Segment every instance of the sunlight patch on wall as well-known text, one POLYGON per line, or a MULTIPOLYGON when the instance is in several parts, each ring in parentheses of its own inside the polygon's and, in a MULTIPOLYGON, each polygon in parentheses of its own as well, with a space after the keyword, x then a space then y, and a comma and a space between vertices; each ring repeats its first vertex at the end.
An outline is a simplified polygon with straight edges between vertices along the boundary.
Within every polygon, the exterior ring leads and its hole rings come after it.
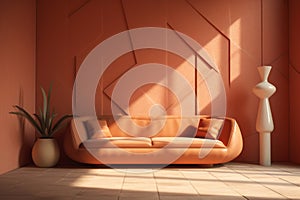
MULTIPOLYGON (((231 45, 231 51, 232 49, 231 56, 231 63, 241 63, 242 58, 242 54, 241 49, 236 46, 232 44, 231 45)), ((240 76, 241 72, 241 65, 233 64, 235 65, 231 65, 230 78, 231 78, 230 82, 232 82, 238 78, 240 76)))
POLYGON ((241 18, 238 19, 237 19, 231 24, 230 28, 230 32, 231 44, 230 43, 231 50, 230 61, 232 64, 231 63, 230 78, 230 82, 232 82, 240 76, 241 72, 241 64, 242 56, 241 47, 237 44, 241 44, 242 42, 242 37, 241 18), (236 64, 239 63, 239 65, 236 64))

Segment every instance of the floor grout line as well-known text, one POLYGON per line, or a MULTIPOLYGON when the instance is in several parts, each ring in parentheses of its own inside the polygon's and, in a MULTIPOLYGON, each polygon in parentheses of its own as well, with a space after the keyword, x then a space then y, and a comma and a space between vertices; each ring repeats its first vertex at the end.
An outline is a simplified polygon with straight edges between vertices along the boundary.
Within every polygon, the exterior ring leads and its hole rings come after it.
POLYGON ((79 200, 100 198, 121 200, 132 199, 154 200, 183 199, 242 199, 246 200, 259 199, 296 199, 300 200, 300 186, 296 183, 300 183, 300 168, 295 167, 288 165, 269 167, 264 168, 258 165, 242 163, 230 163, 210 168, 200 168, 196 166, 187 167, 175 166, 177 167, 164 168, 158 171, 142 174, 133 174, 127 171, 121 173, 108 168, 80 168, 72 170, 65 168, 54 168, 43 170, 39 168, 29 167, 24 167, 8 173, 0 175, 0 199, 20 199, 20 197, 32 196, 34 198, 44 198, 48 196, 53 199, 58 198, 79 200))
POLYGON ((157 180, 155 174, 155 172, 151 172, 153 173, 154 182, 155 180, 156 189, 158 196, 159 200, 161 200, 161 196, 158 188, 157 180))
POLYGON ((217 176, 213 174, 213 173, 209 171, 208 173, 212 176, 216 178, 218 180, 222 182, 228 187, 234 191, 238 194, 242 196, 243 198, 245 197, 241 194, 240 193, 240 192, 234 189, 231 185, 226 182, 225 182, 217 176))
POLYGON ((118 195, 117 199, 120 200, 121 196, 121 194, 123 191, 123 189, 126 177, 128 172, 127 172, 125 173, 124 174, 122 184, 119 192, 118 195))
MULTIPOLYGON (((245 174, 241 174, 242 173, 234 169, 232 169, 234 172, 242 175, 249 179, 250 180, 258 184, 267 189, 272 191, 277 194, 287 199, 289 199, 289 198, 273 189, 258 181, 254 180, 252 180, 254 179, 250 177, 245 174)), ((264 171, 264 175, 266 175, 274 178, 273 174, 265 173, 264 171)), ((275 178, 277 178, 276 176, 275 178)))
POLYGON ((190 179, 191 178, 189 178, 184 175, 185 174, 181 172, 183 171, 179 170, 183 177, 187 179, 189 183, 192 187, 197 193, 197 195, 201 196, 199 195, 201 195, 196 188, 192 183, 190 179))

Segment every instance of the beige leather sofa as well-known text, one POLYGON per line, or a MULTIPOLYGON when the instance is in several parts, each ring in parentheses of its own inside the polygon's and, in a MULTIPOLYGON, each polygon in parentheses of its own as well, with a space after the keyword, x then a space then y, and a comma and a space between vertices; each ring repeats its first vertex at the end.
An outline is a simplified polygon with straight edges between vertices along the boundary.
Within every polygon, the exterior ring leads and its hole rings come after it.
POLYGON ((118 117, 107 116, 97 120, 87 117, 73 118, 70 125, 70 131, 65 135, 64 144, 65 153, 73 160, 81 163, 96 164, 215 164, 228 162, 236 158, 242 150, 243 144, 242 136, 236 120, 228 117, 221 119, 211 118, 207 116, 195 116, 189 117, 169 116, 159 117, 151 120, 145 117, 130 117, 126 116, 118 117), (87 124, 96 121, 96 128, 87 124))

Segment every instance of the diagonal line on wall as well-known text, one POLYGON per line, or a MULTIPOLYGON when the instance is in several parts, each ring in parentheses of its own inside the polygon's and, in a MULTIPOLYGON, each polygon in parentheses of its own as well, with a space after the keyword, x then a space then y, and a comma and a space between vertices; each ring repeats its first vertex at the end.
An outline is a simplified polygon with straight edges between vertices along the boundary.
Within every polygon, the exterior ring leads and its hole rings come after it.
POLYGON ((298 74, 300 74, 300 72, 294 65, 290 63, 289 66, 298 74))
POLYGON ((189 4, 194 11, 198 14, 209 24, 221 35, 227 40, 228 44, 228 83, 230 88, 231 82, 231 78, 230 74, 231 70, 231 64, 230 59, 231 61, 230 57, 231 53, 230 42, 230 38, 229 38, 216 26, 207 18, 197 9, 195 7, 189 0, 186 0, 187 4, 189 4))
POLYGON ((190 49, 190 50, 194 52, 196 56, 200 58, 210 69, 214 70, 219 73, 219 71, 212 66, 211 65, 208 61, 207 61, 193 48, 187 43, 185 39, 181 37, 171 24, 167 23, 168 27, 172 30, 173 30, 176 35, 178 36, 181 41, 183 41, 185 45, 187 45, 190 49))
POLYGON ((271 67, 272 65, 276 71, 280 74, 287 80, 288 80, 288 76, 287 78, 281 71, 276 68, 273 64, 280 60, 283 56, 289 54, 286 52, 284 53, 283 53, 276 58, 272 61, 270 63, 271 67))
MULTIPOLYGON (((124 5, 123 0, 120 0, 121 5, 124 18, 124 22, 125 20, 127 30, 129 30, 129 25, 128 20, 126 14, 125 8, 124 5)), ((134 54, 135 64, 137 64, 137 57, 135 51, 133 49, 133 45, 132 38, 130 34, 130 32, 127 34, 129 34, 130 42, 133 53, 134 54)))
MULTIPOLYGON (((204 58, 193 48, 188 43, 185 39, 180 36, 172 26, 171 24, 167 22, 167 27, 172 30, 174 31, 174 32, 183 43, 194 53, 195 59, 195 72, 194 70, 195 77, 194 75, 195 81, 195 86, 194 84, 195 89, 195 93, 196 97, 197 97, 198 93, 197 95, 198 81, 197 77, 198 71, 198 59, 199 59, 204 62, 209 69, 212 70, 216 71, 218 73, 220 72, 212 66, 211 65, 208 61, 204 58)), ((196 98, 195 101, 195 114, 197 114, 198 113, 197 98, 196 98)), ((177 103, 174 103, 172 104, 166 108, 166 110, 170 109, 170 108, 176 104, 177 103)), ((184 99, 188 94, 183 97, 184 99)))
POLYGON ((84 3, 74 10, 69 13, 68 16, 69 18, 73 16, 75 14, 81 9, 87 5, 91 0, 86 0, 84 3))
MULTIPOLYGON (((110 91, 111 87, 115 87, 114 86, 117 82, 122 76, 124 74, 129 70, 126 70, 118 76, 104 88, 103 88, 102 92, 107 98, 111 100, 113 104, 119 108, 125 115, 128 115, 128 113, 119 106, 117 102, 115 102, 112 98, 112 96, 109 91, 110 91)), ((122 9, 123 14, 125 23, 126 25, 127 30, 129 30, 129 26, 124 5, 123 0, 120 0, 120 2, 122 9)), ((130 41, 132 51, 134 58, 134 62, 135 64, 130 67, 130 69, 136 65, 137 65, 137 59, 135 51, 133 49, 133 45, 132 38, 130 34, 131 33, 128 33, 130 41)))

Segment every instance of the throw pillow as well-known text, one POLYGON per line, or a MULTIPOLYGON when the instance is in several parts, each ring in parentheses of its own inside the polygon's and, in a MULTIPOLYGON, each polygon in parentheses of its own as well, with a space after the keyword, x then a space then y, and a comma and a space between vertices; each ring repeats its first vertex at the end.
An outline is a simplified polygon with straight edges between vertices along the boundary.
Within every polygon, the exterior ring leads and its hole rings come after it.
POLYGON ((222 119, 206 118, 202 118, 200 121, 198 129, 196 136, 196 137, 212 139, 218 139, 220 132, 223 126, 224 120, 222 119))
POLYGON ((84 125, 87 133, 88 139, 92 139, 108 137, 112 137, 112 136, 105 120, 102 120, 92 119, 90 120, 84 121, 84 125))

